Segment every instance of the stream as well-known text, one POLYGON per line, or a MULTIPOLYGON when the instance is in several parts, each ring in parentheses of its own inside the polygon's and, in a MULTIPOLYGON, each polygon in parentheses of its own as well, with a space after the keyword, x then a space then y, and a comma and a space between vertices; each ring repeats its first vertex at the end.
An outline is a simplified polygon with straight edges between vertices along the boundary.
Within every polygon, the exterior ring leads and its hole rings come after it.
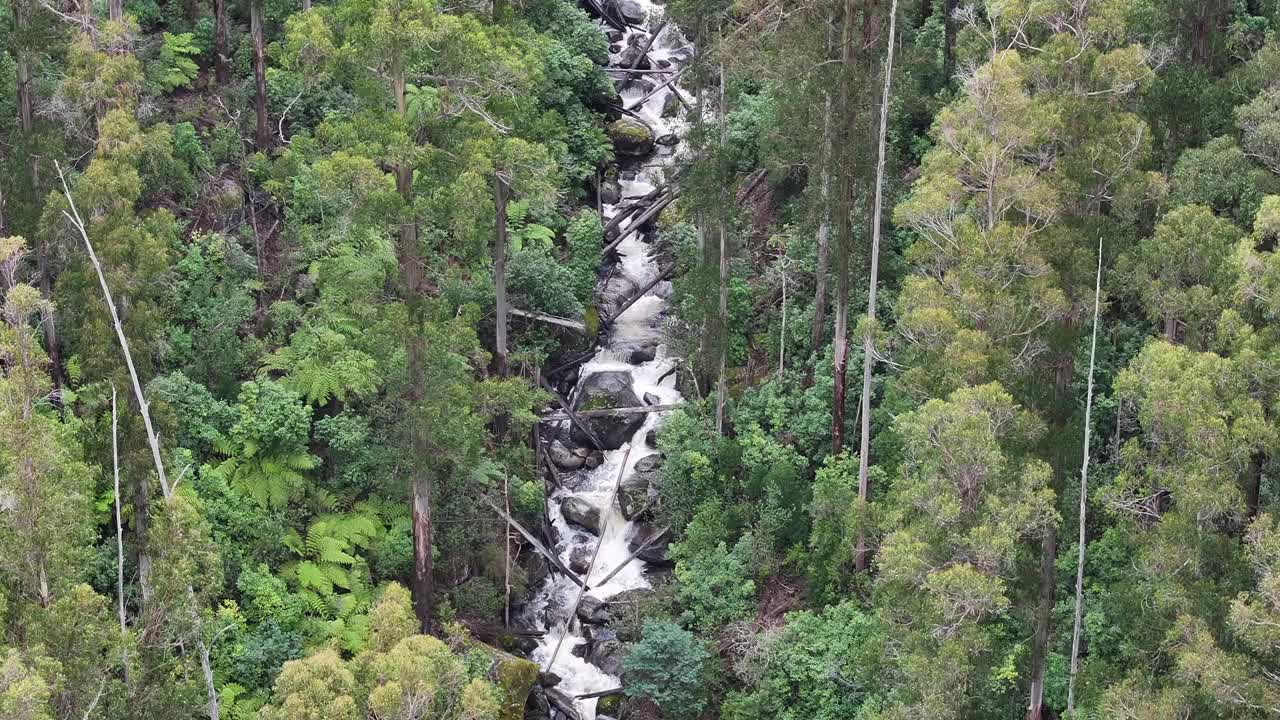
MULTIPOLYGON (((662 422, 663 412, 651 412, 621 423, 620 447, 604 450, 596 467, 562 471, 562 483, 547 499, 554 551, 568 567, 578 566, 588 587, 581 608, 608 608, 608 602, 623 593, 650 587, 644 553, 611 576, 654 528, 633 511, 627 520, 618 501, 609 502, 620 476, 631 487, 657 477, 654 467, 660 461, 650 433, 662 422), (599 513, 594 529, 568 520, 566 514, 581 519, 583 511, 599 513), (585 568, 598 542, 601 547, 589 574, 585 568)), ((581 590, 571 578, 554 571, 526 604, 521 617, 529 628, 546 632, 529 656, 542 670, 559 676, 552 704, 551 720, 570 717, 568 704, 581 720, 595 719, 597 698, 576 699, 581 695, 620 687, 620 656, 602 657, 598 647, 608 641, 615 650, 621 644, 603 622, 587 625, 569 616, 581 590)), ((671 284, 664 279, 614 318, 594 356, 581 367, 569 404, 578 405, 603 383, 624 395, 627 387, 638 404, 674 404, 683 400, 676 388, 676 366, 680 359, 668 355, 661 330, 671 284)), ((619 89, 620 100, 653 130, 651 150, 619 154, 619 183, 601 205, 605 225, 628 203, 644 197, 661 184, 677 153, 686 127, 685 109, 675 104, 672 85, 655 90, 670 75, 657 73, 625 76, 614 71, 610 78, 634 77, 619 89), (641 106, 631 107, 651 93, 641 106)), ((663 24, 664 8, 648 0, 618 0, 611 5, 632 24, 623 31, 611 31, 610 68, 625 67, 644 47, 650 29, 663 28, 648 50, 648 67, 678 71, 692 56, 686 40, 674 25, 663 24)), ((662 273, 652 246, 654 231, 639 230, 617 245, 618 261, 607 268, 597 287, 602 313, 612 314, 662 273)), ((563 446, 575 447, 573 429, 567 420, 550 426, 549 435, 563 446)), ((640 212, 623 221, 618 228, 624 233, 640 212)), ((646 491, 651 499, 657 491, 650 485, 646 491)), ((590 447, 590 442, 577 442, 576 447, 590 447)))

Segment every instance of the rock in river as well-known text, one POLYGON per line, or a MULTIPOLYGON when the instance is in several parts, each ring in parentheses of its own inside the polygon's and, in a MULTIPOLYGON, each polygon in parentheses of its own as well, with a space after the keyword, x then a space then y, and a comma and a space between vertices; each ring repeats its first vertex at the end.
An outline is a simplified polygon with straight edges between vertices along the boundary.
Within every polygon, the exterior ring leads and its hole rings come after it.
POLYGON ((585 458, 579 456, 570 450, 559 440, 553 441, 548 450, 548 454, 553 463, 560 468, 566 470, 575 470, 581 468, 585 462, 585 458))
POLYGON ((598 508, 583 498, 577 497, 568 497, 561 506, 561 510, 566 520, 588 529, 597 534, 600 532, 601 514, 598 508))
POLYGON ((638 120, 628 117, 622 117, 607 126, 607 134, 614 146, 615 152, 620 155, 636 157, 643 157, 648 155, 653 151, 654 143, 654 138, 648 126, 638 120))
MULTIPOLYGON (((582 385, 578 410, 636 407, 641 404, 631 387, 633 381, 630 371, 606 371, 593 374, 586 378, 582 385)), ((613 450, 630 441, 637 430, 644 424, 645 418, 643 414, 584 417, 584 422, 599 439, 604 449, 613 450)), ((589 442, 589 438, 579 429, 574 427, 574 438, 580 442, 589 442)))

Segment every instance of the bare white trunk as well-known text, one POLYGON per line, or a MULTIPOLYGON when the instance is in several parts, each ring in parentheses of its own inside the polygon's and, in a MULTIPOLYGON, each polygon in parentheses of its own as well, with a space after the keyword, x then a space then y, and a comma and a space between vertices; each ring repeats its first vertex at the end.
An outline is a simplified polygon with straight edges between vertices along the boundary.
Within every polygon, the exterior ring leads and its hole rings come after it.
MULTIPOLYGON (((881 234, 881 225, 885 168, 888 105, 891 97, 891 85, 895 44, 897 0, 893 0, 890 8, 889 31, 880 117, 878 144, 878 157, 875 182, 867 314, 868 323, 863 338, 863 371, 860 416, 859 497, 863 505, 868 501, 869 489, 869 434, 871 383, 875 352, 873 331, 876 318, 876 299, 878 280, 878 259, 881 234)), ((860 524, 855 560, 858 570, 866 569, 866 544, 865 533, 860 524)))
POLYGON ((128 672, 128 651, 125 642, 128 634, 124 595, 124 561, 119 462, 118 434, 117 394, 113 383, 111 407, 112 429, 113 477, 115 507, 115 521, 117 533, 117 582, 118 616, 122 644, 121 657, 127 684, 128 672))
MULTIPOLYGON (((728 239, 726 225, 728 221, 727 197, 724 190, 727 185, 728 178, 720 178, 722 185, 720 215, 718 223, 719 241, 719 303, 718 310, 721 335, 716 400, 716 411, 715 420, 717 434, 724 435, 725 406, 727 398, 727 388, 726 375, 729 334, 727 306, 729 267, 728 239)), ((724 67, 722 62, 719 67, 719 106, 718 111, 721 149, 727 141, 727 120, 726 115, 724 67)))
POLYGON ((1078 554, 1075 590, 1074 620, 1067 705, 1068 717, 1074 712, 1075 686, 1078 671, 1083 609, 1083 583, 1086 555, 1086 530, 1088 487, 1088 471, 1090 455, 1090 437, 1092 401, 1100 300, 1100 286, 1102 267, 1102 243, 1100 238, 1098 256, 1098 265, 1095 286, 1095 299, 1089 370, 1087 382, 1086 407, 1079 505, 1078 554))

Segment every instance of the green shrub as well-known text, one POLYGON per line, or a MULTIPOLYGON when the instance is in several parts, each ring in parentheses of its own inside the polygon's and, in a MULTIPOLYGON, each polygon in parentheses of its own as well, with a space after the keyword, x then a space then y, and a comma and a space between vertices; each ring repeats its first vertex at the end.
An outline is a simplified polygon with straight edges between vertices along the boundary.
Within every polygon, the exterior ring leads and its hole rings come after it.
POLYGON ((710 655, 690 632, 669 621, 649 621, 644 624, 641 640, 633 646, 624 661, 625 690, 629 695, 648 699, 656 703, 666 717, 681 720, 697 717, 707 705, 705 676, 710 655))

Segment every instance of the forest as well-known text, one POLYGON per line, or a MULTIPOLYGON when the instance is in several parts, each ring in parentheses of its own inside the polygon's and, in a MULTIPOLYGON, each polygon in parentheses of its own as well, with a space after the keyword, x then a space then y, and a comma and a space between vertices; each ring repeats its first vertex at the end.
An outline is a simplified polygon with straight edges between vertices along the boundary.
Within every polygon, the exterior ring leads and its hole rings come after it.
POLYGON ((0 0, 0 720, 1261 720, 1280 717, 1280 0, 0 0))

